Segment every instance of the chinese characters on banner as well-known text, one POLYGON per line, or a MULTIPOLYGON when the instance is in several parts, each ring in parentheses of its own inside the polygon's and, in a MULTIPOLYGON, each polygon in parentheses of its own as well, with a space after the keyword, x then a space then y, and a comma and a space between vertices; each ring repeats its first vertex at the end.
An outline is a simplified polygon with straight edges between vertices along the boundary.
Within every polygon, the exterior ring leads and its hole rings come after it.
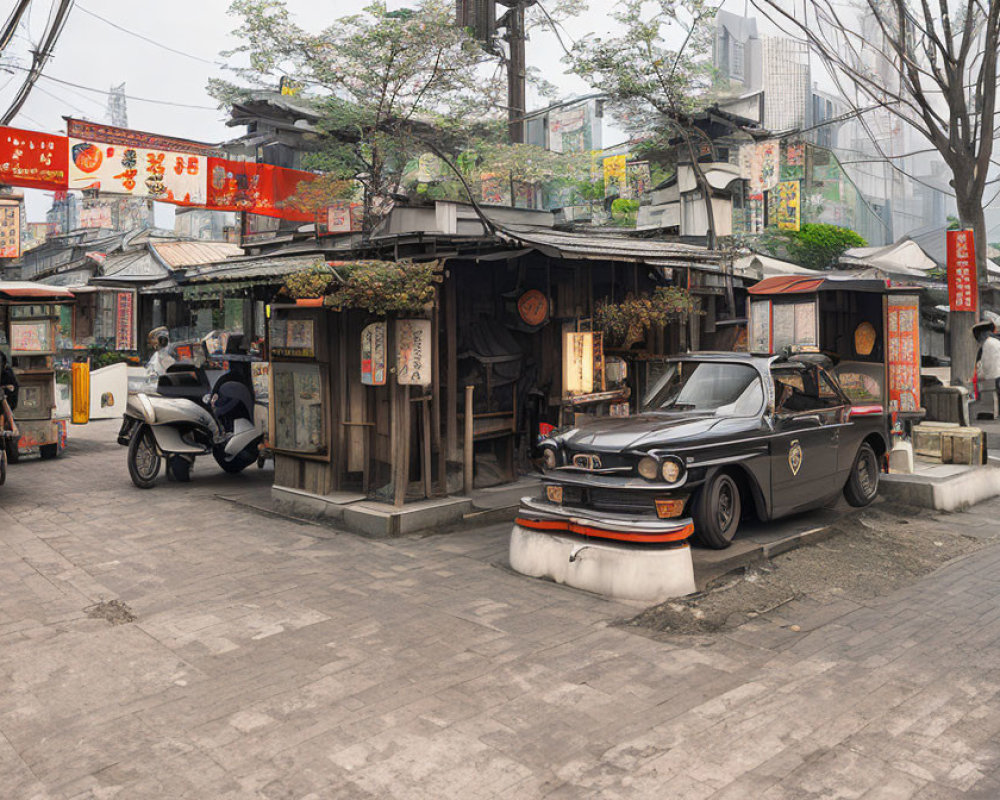
POLYGON ((131 350, 135 349, 133 332, 134 328, 134 309, 132 292, 118 292, 116 300, 116 350, 131 350))
POLYGON ((950 311, 976 311, 978 307, 978 285, 975 252, 974 235, 972 230, 948 230, 947 235, 947 270, 950 311))
POLYGON ((796 180, 778 182, 775 191, 778 197, 777 212, 776 211, 778 229, 800 231, 800 181, 796 180))
POLYGON ((17 258, 21 255, 20 206, 18 200, 0 200, 0 258, 17 258))
POLYGON ((387 365, 386 352, 387 325, 383 320, 368 325, 362 330, 361 339, 361 380, 363 385, 382 386, 386 384, 386 369, 387 365))
POLYGON ((148 197, 162 202, 203 205, 206 201, 206 157, 171 151, 150 150, 143 148, 91 142, 70 138, 69 189, 97 188, 103 193, 124 194, 140 197, 148 197))
POLYGON ((397 381, 399 385, 413 385, 426 386, 431 383, 431 320, 413 320, 401 319, 396 321, 397 360, 397 381))
POLYGON ((0 126, 0 184, 29 188, 61 190, 67 187, 67 141, 65 137, 0 126))
POLYGON ((207 170, 207 157, 215 152, 211 145, 73 119, 67 119, 69 158, 68 189, 96 188, 105 193, 125 194, 179 204, 202 205, 206 202, 207 170))
POLYGON ((916 411, 920 406, 920 379, 919 312, 917 296, 890 296, 888 307, 888 391, 890 411, 916 411))

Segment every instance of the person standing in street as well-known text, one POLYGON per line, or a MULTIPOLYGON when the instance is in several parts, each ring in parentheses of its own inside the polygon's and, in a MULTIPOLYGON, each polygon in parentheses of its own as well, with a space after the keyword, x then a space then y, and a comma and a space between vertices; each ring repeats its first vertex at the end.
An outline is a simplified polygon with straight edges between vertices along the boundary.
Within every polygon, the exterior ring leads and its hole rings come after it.
POLYGON ((973 326, 973 332, 980 345, 979 356, 979 368, 978 372, 979 378, 983 385, 993 385, 1000 394, 1000 342, 995 335, 996 328, 994 322, 985 321, 973 326))

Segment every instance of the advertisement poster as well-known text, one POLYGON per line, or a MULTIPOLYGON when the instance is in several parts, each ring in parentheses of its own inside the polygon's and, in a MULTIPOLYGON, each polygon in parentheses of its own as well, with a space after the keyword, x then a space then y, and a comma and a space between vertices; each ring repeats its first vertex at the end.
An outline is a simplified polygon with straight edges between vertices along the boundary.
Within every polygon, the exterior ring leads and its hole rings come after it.
POLYGON ((624 197, 627 190, 627 155, 606 157, 603 161, 603 171, 606 197, 613 196, 624 197))
POLYGON ((776 139, 758 144, 760 171, 760 185, 765 190, 772 190, 779 181, 780 162, 779 157, 779 143, 776 139))
POLYGON ((272 355, 290 357, 315 358, 314 331, 314 321, 310 319, 282 319, 272 318, 271 323, 270 348, 272 355))
POLYGON ((483 203, 494 205, 511 205, 510 183, 509 176, 493 173, 485 173, 481 175, 481 198, 483 203))
POLYGON ((376 386, 383 386, 386 382, 387 352, 387 326, 385 321, 370 324, 363 329, 361 335, 361 380, 363 385, 376 386))
POLYGON ((419 320, 397 320, 396 325, 397 355, 397 380, 400 385, 413 385, 426 386, 431 383, 431 321, 419 320))
POLYGON ((20 207, 19 200, 2 200, 0 204, 0 258, 18 258, 21 254, 21 230, 20 207))
POLYGON ((134 328, 134 298, 132 292, 118 292, 116 300, 116 350, 131 350, 135 349, 133 332, 134 328))
POLYGON ((651 167, 649 161, 636 161, 634 162, 628 162, 626 166, 626 176, 628 191, 628 196, 635 199, 639 199, 652 189, 651 167))
POLYGON ((585 394, 589 394, 594 391, 595 379, 594 369, 595 365, 595 347, 594 334, 589 332, 565 332, 563 343, 563 397, 569 397, 585 394))
POLYGON ((68 188, 73 189, 94 188, 106 193, 131 195, 137 197, 148 197, 158 201, 182 204, 206 204, 206 158, 177 151, 157 150, 69 138, 70 159, 68 188))
POLYGON ((918 296, 890 296, 888 307, 888 390, 890 411, 916 411, 920 406, 919 304, 918 296))
POLYGON ((775 190, 778 201, 776 211, 776 220, 778 229, 796 231, 800 230, 800 213, 801 209, 800 196, 800 181, 796 180, 778 182, 775 190))
POLYGON ((584 152, 586 148, 586 139, 584 132, 587 119, 587 109, 585 105, 576 108, 550 112, 549 117, 549 149, 554 152, 565 153, 584 152))
POLYGON ((58 190, 67 188, 68 172, 68 153, 66 137, 0 126, 0 184, 29 188, 58 190))
POLYGON ((84 228, 113 228, 112 209, 109 205, 98 205, 81 209, 80 216, 79 227, 84 228))
POLYGON ((947 269, 949 305, 951 311, 978 311, 978 283, 975 252, 974 235, 972 230, 948 230, 947 235, 947 269))

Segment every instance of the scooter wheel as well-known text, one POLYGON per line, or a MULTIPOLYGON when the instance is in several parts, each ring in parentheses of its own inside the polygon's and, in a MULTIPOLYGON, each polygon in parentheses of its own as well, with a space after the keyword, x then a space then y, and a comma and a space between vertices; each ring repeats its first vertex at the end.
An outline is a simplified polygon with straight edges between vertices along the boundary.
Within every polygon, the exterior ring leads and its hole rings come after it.
POLYGON ((7 462, 6 451, 0 446, 0 485, 4 484, 6 480, 7 470, 7 462))
POLYGON ((130 478, 136 487, 144 489, 152 488, 159 473, 161 465, 161 460, 152 431, 148 425, 141 425, 134 432, 128 448, 127 461, 130 478))

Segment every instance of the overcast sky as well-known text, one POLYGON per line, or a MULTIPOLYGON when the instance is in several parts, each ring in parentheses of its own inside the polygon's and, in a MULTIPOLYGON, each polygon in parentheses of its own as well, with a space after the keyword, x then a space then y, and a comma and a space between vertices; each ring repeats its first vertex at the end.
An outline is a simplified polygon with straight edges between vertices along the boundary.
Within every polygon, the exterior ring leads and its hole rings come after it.
MULTIPOLYGON (((205 89, 208 77, 222 74, 211 62, 221 61, 217 53, 236 44, 230 33, 236 21, 227 12, 229 0, 140 0, 128 4, 117 0, 77 0, 45 75, 105 92, 110 86, 124 82, 128 96, 128 121, 131 128, 213 142, 238 136, 243 130, 228 128, 205 89), (179 55, 116 29, 86 12, 93 12, 117 25, 191 56, 179 55), (145 102, 138 98, 155 99, 162 103, 145 102)), ((41 78, 13 125, 20 127, 61 133, 66 129, 62 116, 76 116, 106 123, 106 95, 41 78)), ((588 88, 580 79, 562 74, 560 46, 549 32, 536 33, 528 47, 528 59, 567 94, 587 92, 588 88)), ((288 5, 303 27, 319 29, 345 14, 355 13, 361 4, 356 0, 288 0, 288 5)), ((35 44, 43 33, 51 4, 46 0, 35 0, 28 25, 23 25, 7 55, 25 68, 30 63, 29 40, 35 44)), ((567 26, 570 37, 578 36, 606 24, 606 14, 593 11, 567 26)), ((44 193, 28 190, 28 220, 41 221, 51 201, 44 193)), ((0 103, 8 103, 23 79, 23 71, 0 73, 0 103)), ((172 210, 157 215, 159 224, 171 224, 172 210)), ((389 0, 390 9, 407 6, 406 0, 389 0)), ((603 6, 602 0, 593 0, 594 6, 603 6)))

